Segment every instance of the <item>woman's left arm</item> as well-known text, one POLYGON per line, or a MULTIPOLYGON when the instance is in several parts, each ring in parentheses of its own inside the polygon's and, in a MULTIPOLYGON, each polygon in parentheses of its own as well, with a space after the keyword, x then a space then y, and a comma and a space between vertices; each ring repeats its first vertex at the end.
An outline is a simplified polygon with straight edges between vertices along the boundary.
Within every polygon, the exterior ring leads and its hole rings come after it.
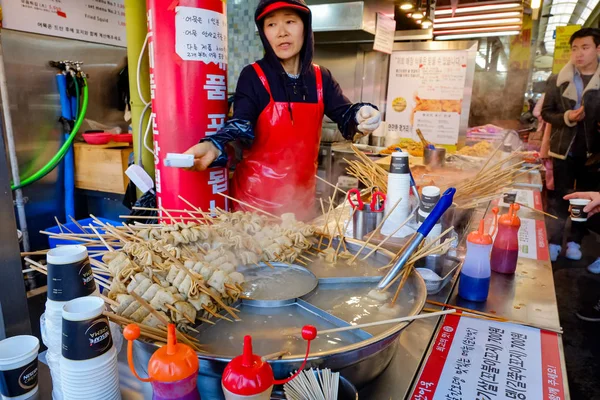
POLYGON ((381 117, 377 107, 369 103, 357 103, 353 104, 344 94, 340 86, 328 69, 321 67, 323 77, 325 114, 338 125, 339 130, 346 139, 353 140, 356 134, 364 135, 369 134, 379 127, 381 121, 381 117))

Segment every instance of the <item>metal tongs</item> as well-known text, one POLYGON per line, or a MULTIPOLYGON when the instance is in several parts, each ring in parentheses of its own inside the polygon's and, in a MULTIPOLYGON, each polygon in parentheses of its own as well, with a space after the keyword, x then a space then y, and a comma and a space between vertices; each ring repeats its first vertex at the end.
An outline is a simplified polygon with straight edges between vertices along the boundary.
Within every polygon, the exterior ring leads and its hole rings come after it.
POLYGON ((382 279, 377 286, 378 289, 383 289, 398 275, 406 263, 424 239, 429 233, 445 212, 453 203, 453 197, 456 192, 456 188, 449 188, 444 193, 431 212, 414 235, 410 238, 403 251, 397 256, 397 260, 390 270, 382 279))

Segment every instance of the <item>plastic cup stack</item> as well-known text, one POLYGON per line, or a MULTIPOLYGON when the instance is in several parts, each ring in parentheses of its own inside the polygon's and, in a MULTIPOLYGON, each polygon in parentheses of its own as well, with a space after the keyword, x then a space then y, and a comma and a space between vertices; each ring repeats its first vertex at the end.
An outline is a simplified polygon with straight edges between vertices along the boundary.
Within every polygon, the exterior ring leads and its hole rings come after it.
POLYGON ((76 299, 69 302, 63 307, 62 356, 60 360, 61 378, 61 386, 63 394, 65 400, 78 400, 84 398, 88 400, 112 400, 121 398, 119 384, 117 361, 117 351, 113 343, 108 319, 102 313, 104 309, 104 301, 95 295, 76 299))
POLYGON ((87 248, 79 245, 57 247, 47 253, 48 277, 48 297, 45 312, 41 319, 43 343, 48 347, 47 358, 53 382, 53 399, 58 400, 62 398, 60 391, 61 385, 61 378, 60 363, 62 340, 62 316, 63 308, 70 300, 99 293, 95 283, 88 256, 87 248))
MULTIPOLYGON (((386 221, 381 229, 381 233, 387 236, 394 232, 399 225, 406 220, 410 213, 410 180, 409 157, 408 153, 400 152, 393 152, 390 167, 390 172, 388 175, 388 186, 387 197, 385 207, 386 221), (389 216, 388 215, 400 199, 400 202, 389 216)), ((404 236, 402 230, 397 233, 394 236, 400 237, 404 236)))
POLYGON ((40 346, 39 341, 35 336, 23 335, 21 336, 16 336, 0 341, 0 391, 3 399, 19 400, 23 399, 27 399, 35 395, 38 391, 38 353, 40 346))

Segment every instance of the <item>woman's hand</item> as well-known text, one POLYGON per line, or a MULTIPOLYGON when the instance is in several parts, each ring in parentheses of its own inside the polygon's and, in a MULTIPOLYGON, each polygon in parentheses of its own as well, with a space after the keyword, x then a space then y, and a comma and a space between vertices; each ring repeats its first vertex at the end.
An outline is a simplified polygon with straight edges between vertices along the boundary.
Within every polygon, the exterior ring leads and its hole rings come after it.
POLYGON ((357 129, 361 132, 365 134, 369 134, 373 132, 380 126, 381 122, 381 113, 373 107, 369 106, 363 106, 357 111, 356 118, 358 125, 357 129))
POLYGON ((584 212, 588 213, 588 217, 600 212, 600 192, 577 192, 565 196, 564 198, 565 200, 576 199, 585 199, 592 201, 584 208, 584 212))
POLYGON ((202 171, 207 169, 212 162, 213 162, 220 156, 221 152, 211 141, 206 141, 195 145, 188 149, 184 154, 194 154, 194 166, 187 169, 193 171, 202 171))

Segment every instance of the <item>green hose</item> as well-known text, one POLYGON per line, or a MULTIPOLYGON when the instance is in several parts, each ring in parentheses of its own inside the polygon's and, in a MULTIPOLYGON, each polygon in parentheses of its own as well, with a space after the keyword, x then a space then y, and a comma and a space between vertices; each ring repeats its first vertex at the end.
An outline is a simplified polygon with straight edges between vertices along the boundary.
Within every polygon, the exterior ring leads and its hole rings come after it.
MULTIPOLYGON (((88 87, 85 78, 83 78, 84 85, 83 86, 83 100, 81 110, 79 112, 72 131, 68 138, 63 144, 57 153, 48 163, 33 175, 21 181, 20 185, 10 185, 13 191, 32 184, 41 179, 51 172, 62 160, 68 151, 74 140, 78 131, 82 124, 85 117, 88 105, 88 87)), ((79 86, 75 77, 74 79, 77 98, 79 98, 79 86)))

